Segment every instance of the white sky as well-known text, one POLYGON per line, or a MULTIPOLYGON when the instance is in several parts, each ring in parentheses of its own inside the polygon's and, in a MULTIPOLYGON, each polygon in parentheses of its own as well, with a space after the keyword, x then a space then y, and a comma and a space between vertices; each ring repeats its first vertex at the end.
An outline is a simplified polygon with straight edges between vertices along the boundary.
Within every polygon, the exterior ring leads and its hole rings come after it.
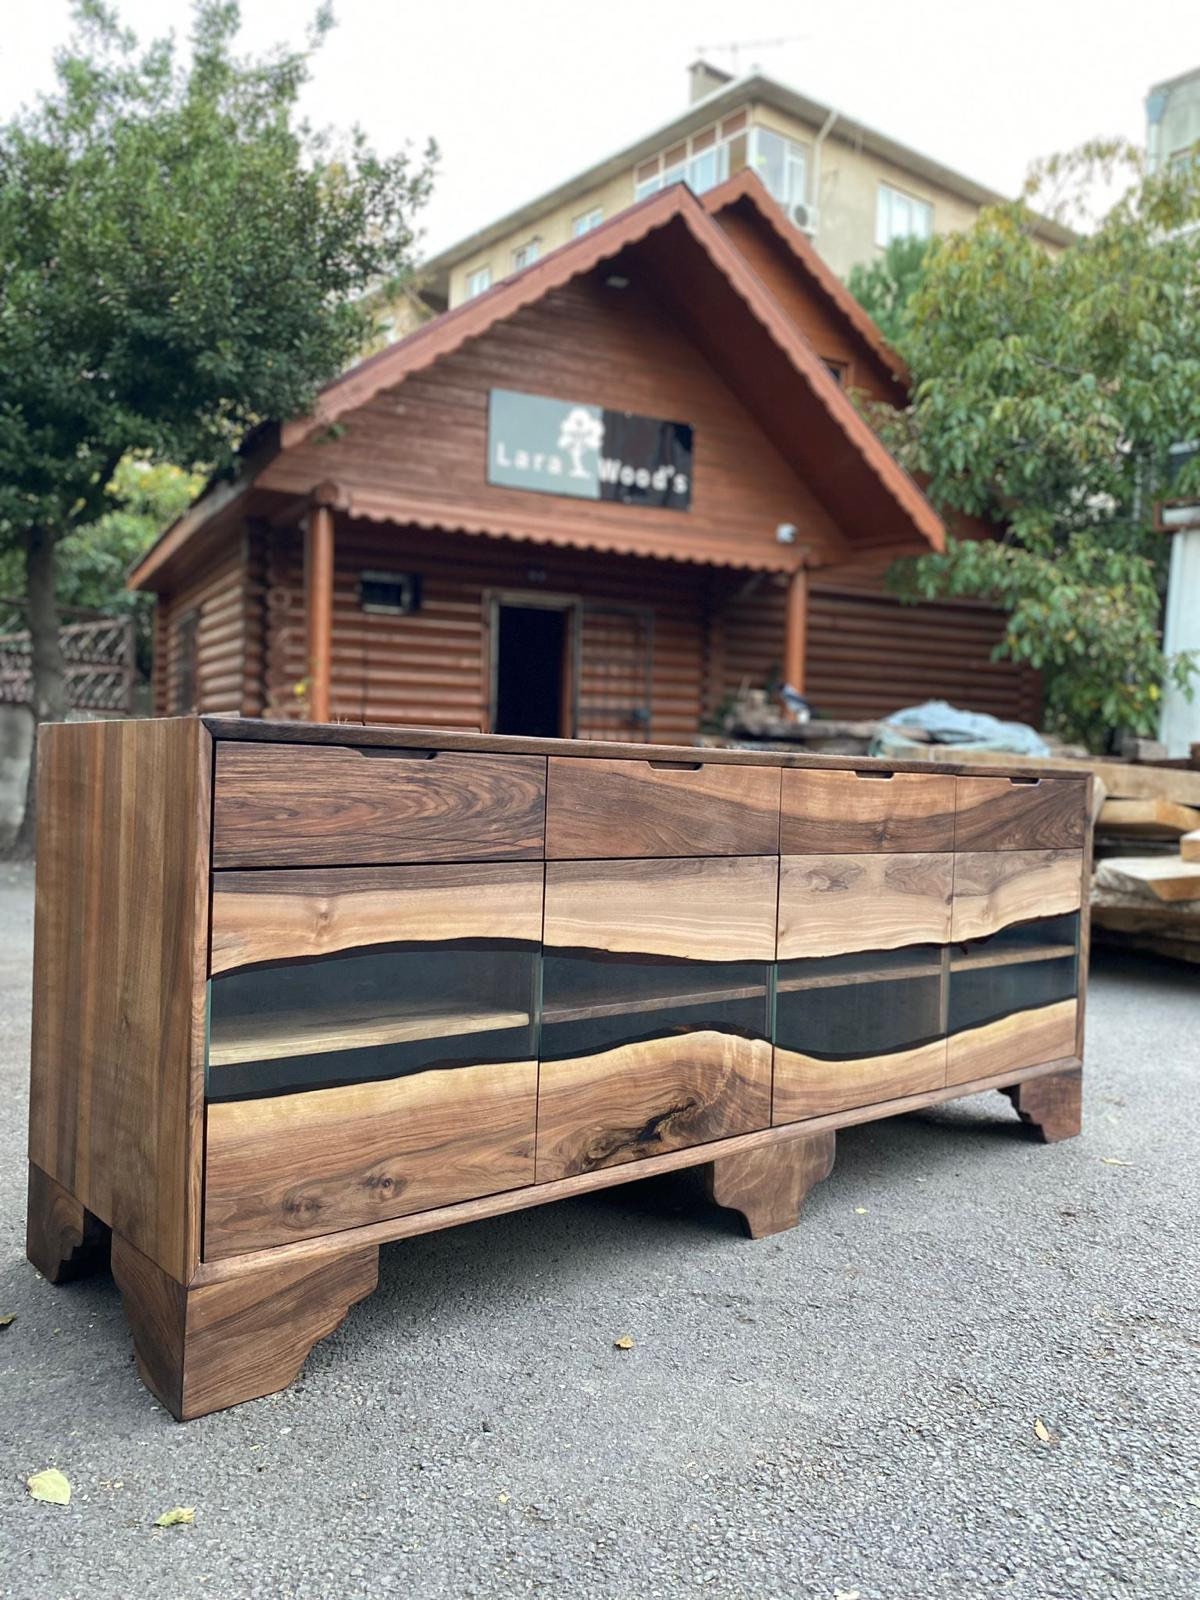
MULTIPOLYGON (((444 152, 437 192, 425 216, 428 250, 440 249, 671 118, 686 104, 686 68, 702 44, 713 60, 730 67, 730 53, 713 48, 735 39, 788 41, 742 49, 739 70, 753 66, 996 189, 1014 193, 1032 160, 1100 135, 1143 139, 1143 95, 1152 83, 1200 65, 1199 0, 1159 0, 1141 7, 1122 0, 1012 0, 1005 7, 976 0, 870 0, 809 6, 786 0, 694 0, 690 5, 652 0, 447 0, 406 4, 383 0, 335 0, 339 25, 318 58, 307 108, 315 121, 343 126, 358 120, 381 150, 434 135, 444 152)), ((50 83, 52 51, 68 36, 69 0, 0 0, 0 117, 50 83)), ((304 0, 243 0, 247 48, 299 37, 306 11, 304 0)), ((123 20, 144 35, 188 26, 188 0, 117 0, 123 20)))

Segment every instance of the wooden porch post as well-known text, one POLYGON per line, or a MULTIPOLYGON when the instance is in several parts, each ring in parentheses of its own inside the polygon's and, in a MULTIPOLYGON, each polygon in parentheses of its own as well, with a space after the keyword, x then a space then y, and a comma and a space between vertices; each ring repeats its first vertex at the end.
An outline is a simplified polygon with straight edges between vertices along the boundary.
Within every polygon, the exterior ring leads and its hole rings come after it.
POLYGON ((314 498, 308 514, 305 555, 309 721, 328 722, 331 715, 332 638, 334 557, 334 532, 333 507, 324 499, 314 498))
POLYGON ((786 608, 786 625, 783 672, 784 681, 800 694, 805 694, 807 642, 808 581, 806 568, 798 568, 789 577, 786 608))

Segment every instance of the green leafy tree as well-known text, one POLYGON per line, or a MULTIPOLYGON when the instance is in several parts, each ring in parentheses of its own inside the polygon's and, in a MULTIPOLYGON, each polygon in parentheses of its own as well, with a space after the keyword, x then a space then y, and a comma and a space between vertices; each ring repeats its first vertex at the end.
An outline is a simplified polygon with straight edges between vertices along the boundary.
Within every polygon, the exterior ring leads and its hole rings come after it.
MULTIPOLYGON (((74 40, 58 57, 56 90, 0 127, 0 546, 20 552, 32 645, 35 723, 65 715, 63 667, 58 645, 58 552, 114 512, 114 474, 130 453, 214 473, 231 469, 239 440, 263 420, 304 411, 318 387, 350 361, 371 333, 370 291, 400 280, 411 268, 415 214, 428 196, 435 150, 379 157, 356 129, 337 140, 302 121, 296 106, 315 50, 331 23, 327 11, 319 13, 305 48, 247 61, 234 53, 240 20, 234 0, 197 0, 189 51, 167 38, 142 47, 100 0, 76 0, 74 40)), ((18 847, 32 840, 32 791, 18 847)))
POLYGON ((1053 160, 1032 177, 1026 201, 1053 182, 1074 196, 1090 194, 1095 179, 1133 170, 1125 191, 1098 223, 1057 254, 1036 240, 1025 201, 988 208, 968 231, 935 241, 909 309, 902 347, 914 374, 911 404, 906 414, 879 419, 910 468, 922 474, 938 507, 984 519, 1005 532, 999 540, 951 540, 946 552, 904 564, 895 580, 908 595, 984 595, 995 599, 1010 613, 1002 651, 1044 672, 1048 722, 1064 733, 1103 748, 1117 730, 1153 731, 1166 673, 1186 685, 1197 663, 1164 660, 1159 629, 1169 543, 1154 527, 1154 503, 1165 494, 1200 494, 1200 459, 1173 476, 1173 445, 1200 437, 1200 172, 1193 166, 1147 177, 1133 150, 1096 146, 1053 160))
POLYGON ((874 320, 890 343, 899 350, 904 343, 909 329, 909 305, 922 280, 933 241, 912 237, 892 239, 883 254, 868 263, 852 266, 847 282, 849 290, 874 320))

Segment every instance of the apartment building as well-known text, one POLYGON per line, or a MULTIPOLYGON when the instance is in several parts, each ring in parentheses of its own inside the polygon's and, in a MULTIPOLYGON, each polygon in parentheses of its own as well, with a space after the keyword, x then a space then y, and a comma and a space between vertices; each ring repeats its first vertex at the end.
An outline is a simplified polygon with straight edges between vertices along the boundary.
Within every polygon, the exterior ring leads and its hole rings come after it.
MULTIPOLYGON (((804 232, 834 272, 844 278, 854 264, 869 261, 897 236, 927 237, 968 226, 981 209, 1002 196, 883 134, 756 71, 736 78, 702 60, 689 68, 690 104, 680 116, 513 212, 491 222, 426 263, 421 284, 422 299, 436 311, 457 306, 658 190, 682 180, 699 196, 744 169, 753 170, 792 223, 804 232)), ((1046 218, 1038 234, 1051 246, 1068 243, 1070 232, 1046 218)), ((411 326, 411 313, 398 321, 411 326)))
POLYGON ((1177 168, 1200 158, 1200 67, 1151 87, 1146 99, 1147 126, 1146 143, 1147 165, 1152 172, 1168 168, 1177 168))

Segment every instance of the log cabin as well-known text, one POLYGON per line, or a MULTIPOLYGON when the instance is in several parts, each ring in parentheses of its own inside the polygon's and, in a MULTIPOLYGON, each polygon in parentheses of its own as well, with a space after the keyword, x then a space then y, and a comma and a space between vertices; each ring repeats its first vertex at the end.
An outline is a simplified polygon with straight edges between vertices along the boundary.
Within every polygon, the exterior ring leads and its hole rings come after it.
POLYGON ((134 567, 129 584, 155 594, 154 711, 415 725, 499 733, 691 743, 741 686, 787 680, 829 716, 874 717, 933 694, 1022 721, 1038 718, 1038 679, 1026 669, 991 659, 1003 618, 976 601, 899 606, 882 581, 893 559, 943 547, 945 524, 856 408, 852 393, 903 406, 908 374, 875 326, 748 171, 697 198, 682 184, 658 192, 349 370, 322 390, 310 414, 260 428, 243 448, 235 476, 214 482, 134 567))

